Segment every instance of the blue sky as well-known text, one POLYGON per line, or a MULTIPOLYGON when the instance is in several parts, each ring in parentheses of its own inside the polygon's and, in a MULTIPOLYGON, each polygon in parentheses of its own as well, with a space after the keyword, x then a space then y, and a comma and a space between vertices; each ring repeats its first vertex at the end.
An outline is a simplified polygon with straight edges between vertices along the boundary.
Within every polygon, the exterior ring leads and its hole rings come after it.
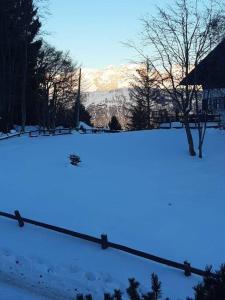
MULTIPOLYGON (((133 52, 120 44, 121 41, 125 41, 129 39, 135 39, 141 28, 139 19, 149 13, 154 13, 156 4, 159 4, 159 0, 49 0, 49 9, 51 14, 44 23, 44 30, 50 34, 45 37, 47 41, 54 45, 59 49, 70 51, 72 58, 80 62, 83 66, 93 68, 102 68, 109 65, 117 65, 129 62, 132 58, 133 52)), ((167 0, 161 0, 160 5, 162 5, 167 0)))

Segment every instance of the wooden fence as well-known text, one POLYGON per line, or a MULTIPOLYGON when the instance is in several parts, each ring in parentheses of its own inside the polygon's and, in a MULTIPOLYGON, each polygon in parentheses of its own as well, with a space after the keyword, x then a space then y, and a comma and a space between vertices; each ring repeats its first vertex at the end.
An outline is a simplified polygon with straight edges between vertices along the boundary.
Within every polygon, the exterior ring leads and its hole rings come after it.
POLYGON ((20 137, 21 135, 21 133, 16 133, 14 134, 8 135, 1 137, 0 135, 0 141, 3 140, 10 139, 16 137, 20 137))
MULTIPOLYGON (((109 241, 106 234, 102 234, 100 238, 85 234, 66 229, 61 227, 56 226, 37 221, 22 217, 17 209, 14 214, 15 215, 3 212, 0 212, 0 216, 15 220, 17 220, 20 227, 24 227, 25 223, 40 227, 67 235, 94 243, 99 244, 103 250, 109 248, 113 248, 142 258, 174 268, 179 269, 184 271, 185 276, 191 276, 192 273, 197 275, 204 276, 208 273, 204 270, 192 267, 190 263, 186 261, 182 263, 174 261, 160 257, 138 250, 119 244, 114 243, 109 241)), ((209 275, 216 276, 213 272, 209 275)))
MULTIPOLYGON (((220 128, 221 124, 221 120, 220 115, 214 115, 210 114, 206 115, 202 115, 198 116, 194 114, 190 114, 188 118, 189 125, 191 129, 197 129, 198 127, 198 121, 202 122, 206 122, 206 127, 209 128, 220 128)), ((176 118, 168 115, 169 116, 155 118, 155 124, 157 124, 156 128, 161 129, 169 129, 174 128, 178 129, 180 128, 184 128, 184 121, 182 116, 180 116, 176 118), (177 124, 175 125, 175 127, 173 123, 177 124)))
POLYGON ((72 128, 65 128, 59 129, 55 128, 57 129, 42 129, 31 131, 29 131, 29 137, 37 137, 41 135, 44 136, 56 135, 60 135, 71 134, 72 132, 72 128))
POLYGON ((113 130, 107 129, 95 128, 85 129, 87 128, 82 128, 78 131, 83 134, 96 134, 100 133, 98 134, 103 133, 118 133, 122 131, 120 130, 113 130))
MULTIPOLYGON (((71 134, 73 129, 71 128, 64 128, 60 129, 43 129, 31 131, 29 132, 29 136, 32 137, 37 137, 41 135, 44 136, 56 135, 60 135, 71 134)), ((83 128, 79 130, 80 133, 85 134, 91 134, 110 133, 116 133, 120 131, 97 128, 91 128, 89 129, 83 128)))

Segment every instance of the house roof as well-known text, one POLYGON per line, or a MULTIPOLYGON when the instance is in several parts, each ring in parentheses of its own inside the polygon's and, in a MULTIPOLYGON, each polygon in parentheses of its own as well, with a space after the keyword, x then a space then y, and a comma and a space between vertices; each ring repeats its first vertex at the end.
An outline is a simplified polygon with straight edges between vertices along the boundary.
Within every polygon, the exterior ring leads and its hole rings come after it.
POLYGON ((225 39, 213 49, 188 75, 188 76, 183 79, 180 84, 183 85, 189 84, 190 85, 201 85, 206 88, 225 88, 225 39))

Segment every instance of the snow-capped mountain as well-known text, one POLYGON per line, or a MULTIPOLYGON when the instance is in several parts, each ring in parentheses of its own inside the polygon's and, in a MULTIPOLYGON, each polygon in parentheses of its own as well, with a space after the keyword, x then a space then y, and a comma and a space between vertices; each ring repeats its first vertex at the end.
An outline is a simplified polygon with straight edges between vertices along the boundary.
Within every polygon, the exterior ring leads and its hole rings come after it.
POLYGON ((123 88, 128 88, 129 86, 130 81, 132 77, 135 73, 138 66, 137 64, 129 64, 125 65, 115 66, 111 65, 103 69, 96 69, 84 68, 83 71, 83 81, 84 89, 89 92, 104 91, 108 91, 115 90, 123 88))
POLYGON ((95 126, 100 127, 106 127, 114 114, 118 119, 123 128, 126 127, 128 111, 130 105, 130 101, 129 92, 128 88, 120 88, 122 89, 117 89, 109 91, 99 91, 91 92, 87 93, 84 102, 84 104, 92 117, 92 122, 95 126))
POLYGON ((83 69, 83 90, 86 91, 83 103, 91 115, 93 124, 98 127, 106 127, 114 114, 117 117, 122 127, 125 128, 128 122, 129 108, 131 104, 131 100, 129 94, 129 87, 132 80, 136 71, 140 66, 136 64, 127 64, 129 65, 111 66, 104 69, 83 69))
POLYGON ((83 69, 83 89, 86 90, 86 96, 84 102, 85 106, 92 116, 92 121, 94 125, 100 127, 106 127, 110 120, 113 115, 117 116, 123 128, 126 126, 127 120, 127 113, 130 103, 129 90, 128 90, 130 81, 138 66, 135 64, 128 64, 130 65, 113 66, 109 66, 103 69, 83 69))

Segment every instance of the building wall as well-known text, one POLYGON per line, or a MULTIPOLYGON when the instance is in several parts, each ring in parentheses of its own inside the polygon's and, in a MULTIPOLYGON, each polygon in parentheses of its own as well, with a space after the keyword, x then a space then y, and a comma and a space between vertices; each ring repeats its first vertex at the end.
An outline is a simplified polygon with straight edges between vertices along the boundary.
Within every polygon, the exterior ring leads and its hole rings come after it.
POLYGON ((225 88, 221 88, 219 89, 205 89, 203 92, 203 104, 204 102, 208 109, 208 110, 213 112, 215 114, 219 114, 221 117, 221 123, 224 124, 225 124, 225 88))

